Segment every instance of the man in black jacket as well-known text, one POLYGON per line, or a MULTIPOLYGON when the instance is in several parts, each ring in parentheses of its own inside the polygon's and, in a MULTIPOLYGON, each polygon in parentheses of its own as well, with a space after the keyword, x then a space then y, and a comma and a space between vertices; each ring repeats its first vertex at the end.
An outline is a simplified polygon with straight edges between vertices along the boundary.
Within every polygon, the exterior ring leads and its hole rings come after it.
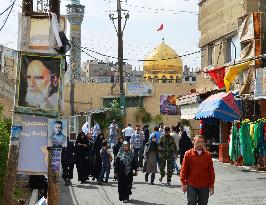
POLYGON ((63 171, 62 177, 65 181, 65 185, 67 186, 71 185, 71 181, 70 181, 73 177, 73 173, 74 165, 76 162, 75 151, 75 147, 73 142, 69 141, 69 137, 67 140, 67 148, 63 148, 61 158, 62 167, 63 171))

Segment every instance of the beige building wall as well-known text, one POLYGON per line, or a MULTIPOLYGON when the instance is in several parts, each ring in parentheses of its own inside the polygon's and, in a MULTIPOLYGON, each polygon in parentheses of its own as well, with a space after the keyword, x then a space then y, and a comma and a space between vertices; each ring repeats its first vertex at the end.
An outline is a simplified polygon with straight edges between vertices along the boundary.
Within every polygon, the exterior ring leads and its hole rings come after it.
MULTIPOLYGON (((92 83, 88 84, 76 83, 75 86, 75 112, 82 112, 86 111, 90 109, 98 109, 103 107, 103 97, 111 96, 110 92, 112 84, 108 83, 92 83)), ((154 83, 154 95, 150 97, 144 97, 143 104, 145 109, 153 116, 160 114, 160 95, 165 94, 170 94, 178 96, 186 95, 186 94, 190 93, 190 89, 195 88, 195 85, 184 84, 162 83, 154 83)), ((70 86, 65 86, 64 93, 65 93, 64 98, 65 103, 64 108, 65 117, 70 115, 70 86)), ((138 107, 131 107, 126 109, 126 123, 130 123, 134 126, 137 124, 135 120, 135 112, 138 107)), ((162 115, 164 123, 166 126, 176 125, 179 120, 180 122, 180 116, 176 115, 172 116, 168 115, 162 115)), ((198 128, 197 124, 194 128, 198 128)), ((118 96, 117 94, 112 96, 118 96)))
POLYGON ((258 11, 259 5, 259 0, 201 0, 199 4, 199 29, 201 33, 200 41, 199 46, 202 47, 207 44, 216 40, 226 35, 236 31, 238 28, 238 18, 255 11, 258 11))
POLYGON ((245 15, 259 10, 260 0, 205 0, 201 0, 199 4, 199 17, 198 21, 199 25, 198 27, 201 34, 199 45, 201 49, 201 64, 202 72, 197 74, 196 90, 199 92, 211 90, 218 88, 211 79, 205 78, 204 70, 207 66, 212 65, 216 66, 225 64, 227 60, 227 55, 232 55, 228 53, 228 46, 231 45, 230 37, 236 36, 239 25, 239 18, 245 15), (212 56, 210 59, 210 54, 212 56))

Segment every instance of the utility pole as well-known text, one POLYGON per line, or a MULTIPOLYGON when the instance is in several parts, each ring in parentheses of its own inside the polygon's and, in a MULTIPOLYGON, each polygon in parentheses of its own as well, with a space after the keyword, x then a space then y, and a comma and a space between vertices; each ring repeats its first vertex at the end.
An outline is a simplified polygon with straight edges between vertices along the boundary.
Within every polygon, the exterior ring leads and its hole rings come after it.
POLYGON ((120 102, 120 107, 123 118, 123 123, 124 125, 125 107, 125 97, 124 84, 123 65, 123 34, 127 21, 129 17, 129 14, 127 10, 123 10, 121 7, 121 0, 117 0, 117 18, 115 18, 113 14, 111 14, 109 15, 110 19, 113 23, 115 27, 117 33, 118 41, 118 60, 119 76, 119 80, 120 90, 119 94, 120 102), (125 20, 123 28, 122 27, 122 11, 126 11, 125 17, 124 15, 125 20), (114 21, 115 19, 117 19, 117 29, 114 21))
POLYGON ((117 0, 117 4, 118 22, 118 30, 117 34, 118 38, 118 60, 119 72, 120 90, 120 106, 123 117, 124 116, 125 110, 125 100, 124 83, 123 66, 123 37, 121 21, 122 21, 121 10, 121 1, 119 0, 117 0))

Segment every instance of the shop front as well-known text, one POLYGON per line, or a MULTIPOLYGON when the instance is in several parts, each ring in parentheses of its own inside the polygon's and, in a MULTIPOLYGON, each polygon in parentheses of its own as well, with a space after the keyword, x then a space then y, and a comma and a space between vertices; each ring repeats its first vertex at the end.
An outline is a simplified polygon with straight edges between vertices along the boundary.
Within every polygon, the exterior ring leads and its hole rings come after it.
POLYGON ((195 117, 196 120, 201 120, 200 127, 201 128, 200 133, 204 136, 206 144, 207 149, 215 156, 219 156, 219 160, 223 162, 229 162, 228 147, 228 141, 230 133, 231 123, 236 120, 239 120, 241 116, 241 112, 238 104, 234 97, 233 92, 224 93, 226 92, 222 92, 209 96, 206 100, 202 101, 197 110, 195 117))

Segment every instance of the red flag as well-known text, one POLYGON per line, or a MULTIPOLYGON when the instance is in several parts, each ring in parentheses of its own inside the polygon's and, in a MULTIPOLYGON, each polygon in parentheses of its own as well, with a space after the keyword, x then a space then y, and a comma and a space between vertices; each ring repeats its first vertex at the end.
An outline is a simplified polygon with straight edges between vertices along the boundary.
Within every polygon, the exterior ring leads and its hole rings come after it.
POLYGON ((217 67, 213 69, 208 71, 207 72, 215 83, 216 83, 219 89, 223 88, 225 86, 224 84, 225 68, 227 67, 217 67))
POLYGON ((159 28, 156 30, 159 31, 163 30, 164 27, 162 23, 159 28))

